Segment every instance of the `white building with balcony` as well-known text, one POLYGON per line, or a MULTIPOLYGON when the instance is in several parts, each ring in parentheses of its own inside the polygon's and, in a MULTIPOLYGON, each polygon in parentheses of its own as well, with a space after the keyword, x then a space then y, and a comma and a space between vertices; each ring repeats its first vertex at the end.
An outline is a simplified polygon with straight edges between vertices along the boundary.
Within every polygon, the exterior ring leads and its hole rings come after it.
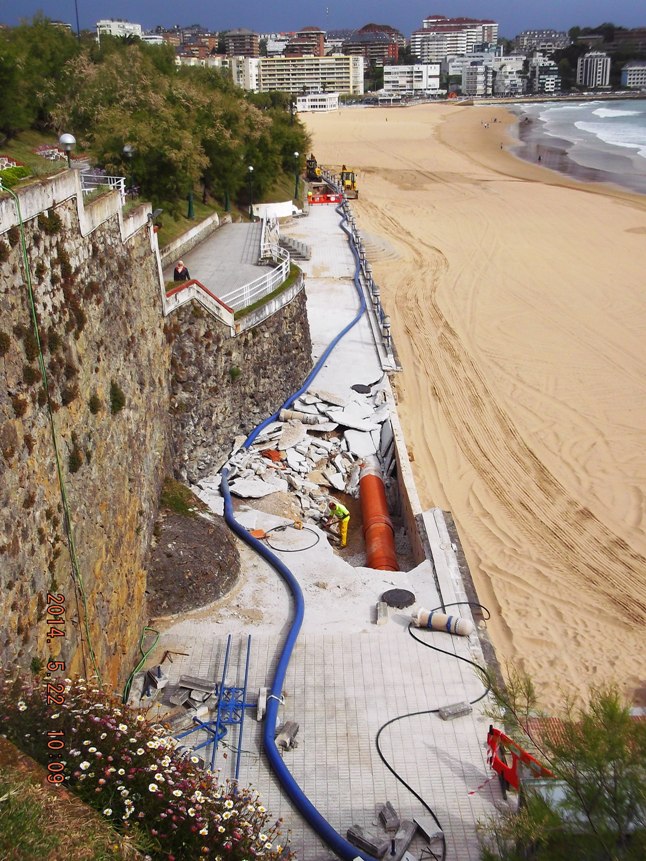
POLYGON ((621 87, 640 89, 646 88, 646 61, 631 61, 624 65, 621 72, 621 87))
POLYGON ((440 64, 435 62, 430 64, 384 66, 384 89, 387 94, 426 95, 437 95, 445 93, 445 90, 440 90, 440 64))
POLYGON ((592 51, 580 57, 577 63, 577 75, 576 79, 577 85, 592 88, 601 88, 609 86, 611 60, 609 56, 602 52, 592 51))
POLYGON ((337 110, 339 105, 339 93, 310 93, 298 96, 296 102, 296 108, 298 112, 328 112, 337 110))
POLYGON ((364 57, 360 56, 333 55, 328 57, 305 56, 301 57, 259 57, 258 76, 258 92, 283 91, 298 95, 314 93, 363 94, 364 57))
POLYGON ((462 94, 477 97, 490 96, 493 91, 493 83, 494 75, 492 66, 488 65, 481 61, 473 61, 464 68, 462 76, 462 94))
POLYGON ((99 41, 102 35, 125 38, 131 36, 142 38, 142 25, 126 21, 122 19, 102 19, 96 23, 97 41, 99 41))

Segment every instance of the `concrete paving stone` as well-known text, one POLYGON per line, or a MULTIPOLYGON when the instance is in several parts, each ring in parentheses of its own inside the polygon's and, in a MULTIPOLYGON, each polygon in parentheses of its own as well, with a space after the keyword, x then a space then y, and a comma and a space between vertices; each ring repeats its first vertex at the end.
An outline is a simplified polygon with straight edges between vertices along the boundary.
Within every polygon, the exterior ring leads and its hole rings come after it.
MULTIPOLYGON (((394 611, 387 626, 376 628, 372 613, 381 593, 396 585, 413 590, 420 606, 433 607, 440 605, 430 561, 409 572, 379 572, 349 566, 334 553, 323 532, 318 545, 309 551, 290 554, 289 565, 305 592, 305 618, 284 683, 286 702, 279 710, 280 720, 298 721, 300 746, 290 753, 288 766, 307 789, 310 799, 340 834, 354 823, 370 828, 379 803, 389 799, 403 820, 428 814, 421 804, 396 780, 379 759, 374 742, 379 726, 392 718, 477 696, 483 690, 474 672, 461 662, 417 645, 407 632, 409 615, 394 611)), ((475 822, 493 812, 500 795, 498 781, 492 781, 472 797, 467 793, 489 775, 484 744, 487 727, 477 704, 472 714, 446 724, 435 713, 401 718, 382 731, 380 742, 387 760, 435 810, 447 837, 447 857, 453 861, 477 861, 479 853, 475 822)), ((159 661, 166 647, 191 654, 167 667, 171 685, 182 672, 217 678, 222 669, 227 634, 232 633, 236 647, 235 666, 242 675, 241 644, 252 634, 248 689, 255 696, 260 686, 268 684, 283 641, 284 627, 292 609, 290 593, 269 565, 241 547, 242 576, 232 595, 209 608, 163 628, 154 658, 159 661)), ((313 208, 310 216, 289 224, 289 232, 312 246, 312 259, 303 262, 314 354, 320 356, 340 328, 353 317, 359 304, 351 278, 353 259, 333 208, 313 208)), ((332 854, 296 812, 274 778, 261 751, 262 725, 246 719, 240 746, 255 753, 242 756, 240 780, 257 788, 272 817, 284 817, 298 861, 332 861, 332 854)), ((383 376, 368 324, 363 318, 332 351, 312 388, 328 390, 343 404, 357 397, 346 381, 351 366, 352 382, 372 383, 383 376)), ((246 528, 266 528, 288 521, 250 508, 236 516, 246 528)), ((428 641, 466 657, 471 656, 470 643, 436 632, 420 632, 428 641)), ((223 778, 232 776, 235 757, 218 754, 217 764, 223 778)), ((378 409, 383 402, 373 388, 373 401, 378 409)), ((413 842, 413 855, 424 844, 413 842)), ((316 439, 325 450, 331 443, 316 439)))

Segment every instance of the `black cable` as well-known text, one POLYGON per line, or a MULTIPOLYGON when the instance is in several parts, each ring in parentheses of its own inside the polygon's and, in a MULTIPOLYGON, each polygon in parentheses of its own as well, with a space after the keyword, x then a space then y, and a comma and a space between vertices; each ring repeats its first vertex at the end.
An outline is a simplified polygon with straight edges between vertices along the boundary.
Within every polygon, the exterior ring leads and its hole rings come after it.
POLYGON ((293 548, 281 548, 271 544, 267 537, 270 533, 278 531, 283 531, 289 528, 294 528, 292 524, 287 524, 283 525, 277 526, 266 531, 264 539, 269 547, 280 552, 299 552, 310 549, 318 544, 320 540, 320 535, 312 529, 305 526, 295 531, 302 532, 306 531, 313 534, 316 540, 312 543, 303 547, 293 548))
MULTIPOLYGON (((443 828, 436 814, 432 809, 422 798, 401 776, 388 762, 382 752, 379 742, 382 732, 389 726, 397 721, 416 716, 439 713, 439 708, 425 710, 401 715, 390 720, 381 726, 377 732, 376 741, 377 752, 382 762, 399 782, 415 797, 430 814, 442 833, 442 846, 441 861, 445 861, 446 857, 446 839, 443 828)), ((473 705, 480 701, 488 694, 492 687, 490 676, 486 669, 475 662, 456 654, 437 647, 415 636, 412 631, 412 623, 408 623, 408 634, 417 642, 429 648, 455 658, 473 666, 480 672, 487 681, 484 692, 476 699, 469 701, 469 705, 473 705)), ((479 608, 485 612, 484 620, 491 618, 491 613, 485 606, 476 602, 462 601, 445 604, 431 611, 432 612, 451 606, 466 605, 479 608)), ((436 861, 440 861, 435 853, 429 847, 429 851, 436 861)))

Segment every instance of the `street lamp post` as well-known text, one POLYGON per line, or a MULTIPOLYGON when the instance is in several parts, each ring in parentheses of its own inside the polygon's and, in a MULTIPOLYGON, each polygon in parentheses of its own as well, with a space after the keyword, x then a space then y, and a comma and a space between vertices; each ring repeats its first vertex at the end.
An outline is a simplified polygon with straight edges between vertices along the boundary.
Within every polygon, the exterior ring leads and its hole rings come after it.
POLYGON ((299 187, 299 152, 295 150, 294 154, 295 162, 295 185, 294 198, 298 201, 299 187))
POLYGON ((252 220, 253 218, 253 206, 252 187, 252 183, 254 167, 250 164, 248 167, 249 197, 249 215, 252 220))
POLYGON ((128 161, 129 165, 130 179, 130 188, 134 189, 135 184, 135 180, 133 171, 132 166, 132 161, 135 151, 135 147, 130 144, 125 144, 123 148, 123 153, 128 161))
POLYGON ((71 151, 76 144, 76 138, 71 134, 67 133, 63 133, 59 138, 59 143, 61 147, 65 152, 67 156, 68 168, 71 168, 71 157, 70 155, 71 151))

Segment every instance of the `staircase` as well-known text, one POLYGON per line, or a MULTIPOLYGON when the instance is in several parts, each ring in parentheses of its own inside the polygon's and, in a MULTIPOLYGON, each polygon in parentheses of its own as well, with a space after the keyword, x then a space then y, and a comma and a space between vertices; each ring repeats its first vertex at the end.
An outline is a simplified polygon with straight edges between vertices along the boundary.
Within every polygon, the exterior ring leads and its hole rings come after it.
POLYGON ((280 246, 289 251, 292 258, 305 260, 309 260, 311 257, 311 248, 306 244, 289 236, 281 235, 279 241, 280 246))

